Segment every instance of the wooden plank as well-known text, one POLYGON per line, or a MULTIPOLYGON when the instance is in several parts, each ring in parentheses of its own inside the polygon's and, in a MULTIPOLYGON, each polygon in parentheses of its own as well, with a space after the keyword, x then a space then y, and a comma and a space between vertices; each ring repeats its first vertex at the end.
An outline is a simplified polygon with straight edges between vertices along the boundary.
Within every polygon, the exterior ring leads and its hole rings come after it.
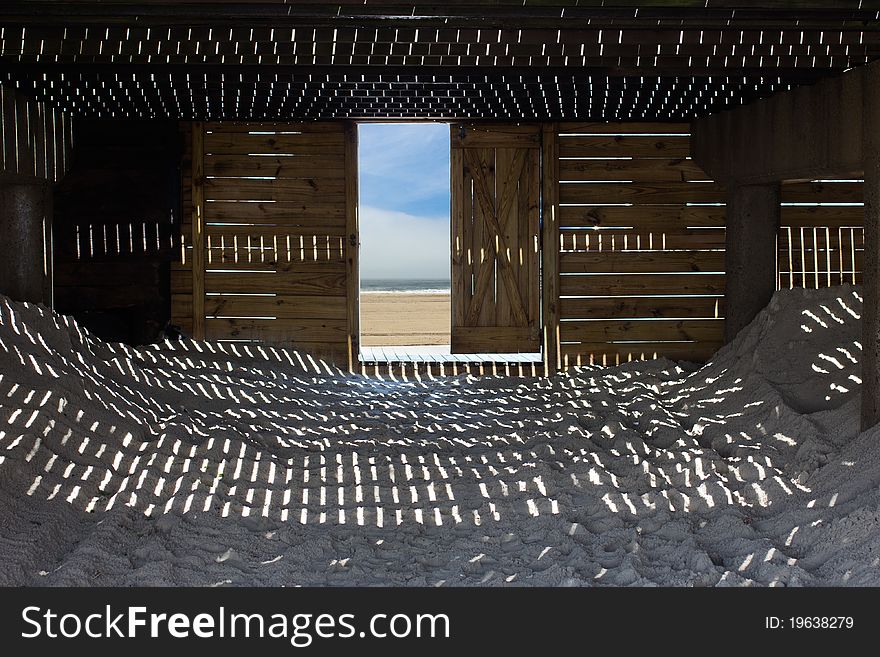
POLYGON ((561 296, 611 296, 622 295, 641 296, 659 294, 668 294, 685 295, 689 294, 706 295, 714 295, 723 294, 725 287, 724 274, 599 274, 595 275, 561 275, 560 280, 561 296))
POLYGON ((269 180, 236 178, 207 178, 204 185, 205 201, 241 200, 278 201, 294 202, 312 208, 317 208, 344 203, 344 185, 342 180, 315 178, 269 180))
POLYGON ((781 203, 862 203, 864 198, 863 191, 863 182, 829 182, 825 183, 813 182, 804 182, 802 183, 788 183, 781 186, 781 203))
POLYGON ((205 227, 206 235, 215 238, 231 239, 235 237, 243 238, 249 236, 253 238, 263 237, 267 239, 278 238, 279 241, 285 241, 288 236, 296 240, 296 249, 303 243, 304 247, 315 242, 329 239, 341 242, 345 234, 345 226, 327 225, 319 220, 310 220, 311 224, 304 222, 305 225, 267 224, 224 224, 208 223, 205 227))
POLYGON ((630 251, 619 252, 611 251, 598 252, 570 253, 562 254, 560 258, 560 271, 566 273, 623 273, 646 272, 664 273, 683 272, 724 272, 724 253, 720 251, 630 251))
MULTIPOLYGON (((505 266, 508 274, 504 285, 497 286, 495 292, 493 325, 498 326, 524 325, 527 321, 526 309, 521 295, 528 292, 527 288, 523 288, 519 279, 519 272, 522 268, 521 264, 512 271, 510 254, 514 254, 513 260, 519 264, 518 254, 519 238, 518 203, 519 197, 518 188, 523 169, 525 149, 496 148, 495 153, 495 162, 496 182, 495 186, 497 221, 498 231, 496 235, 498 248, 494 252, 494 256, 499 263, 497 270, 500 274, 501 265, 505 266), (514 304, 519 312, 519 317, 515 320, 512 315, 514 304), (507 283, 513 278, 513 284, 507 283)), ((494 247, 496 240, 490 240, 494 247)))
POLYGON ((562 227, 594 227, 598 228, 631 227, 644 231, 672 231, 689 227, 723 227, 725 223, 725 208, 717 206, 681 206, 643 206, 633 207, 593 206, 568 206, 560 208, 560 222, 562 227))
POLYGON ((206 204, 205 211, 206 221, 212 223, 260 223, 276 225, 302 225, 319 226, 325 224, 329 226, 344 225, 345 215, 345 204, 334 198, 332 204, 325 203, 319 209, 310 204, 286 202, 272 203, 242 203, 215 201, 206 204))
MULTIPOLYGON (((527 315, 513 271, 514 264, 508 256, 509 249, 499 222, 505 220, 505 216, 510 212, 516 190, 511 181, 503 178, 519 179, 526 149, 516 149, 513 156, 515 160, 500 170, 496 161, 494 182, 498 184, 498 176, 503 177, 499 186, 502 190, 510 190, 509 196, 500 196, 493 199, 492 170, 486 160, 474 149, 470 149, 465 151, 472 171, 479 170, 480 174, 474 177, 475 196, 481 207, 481 218, 488 231, 483 243, 491 253, 497 268, 497 274, 504 286, 505 298, 509 302, 512 319, 516 326, 527 326, 531 320, 527 315)), ((474 325, 475 316, 469 311, 467 324, 474 325)), ((483 298, 482 307, 492 307, 483 298)), ((480 326, 490 325, 481 321, 480 326)))
POLYGON ((560 247, 559 183, 561 164, 558 157, 558 124, 544 124, 542 131, 542 180, 543 220, 541 230, 542 278, 543 288, 541 292, 542 304, 545 373, 556 372, 561 366, 558 329, 561 313, 559 293, 560 247))
POLYGON ((47 179, 55 183, 59 182, 64 172, 58 171, 58 149, 56 129, 56 124, 60 111, 53 107, 46 106, 44 115, 45 121, 45 133, 46 137, 45 152, 46 163, 45 164, 46 175, 47 179))
POLYGON ((205 152, 211 154, 227 155, 270 154, 315 155, 344 157, 344 141, 342 133, 315 133, 268 135, 256 135, 244 133, 213 133, 205 135, 205 152))
POLYGON ((690 159, 642 158, 638 159, 564 159, 559 161, 560 181, 638 181, 642 183, 655 182, 681 182, 697 180, 708 180, 709 176, 690 159))
POLYGON ((43 103, 31 102, 29 111, 30 117, 29 117, 32 136, 32 147, 34 151, 35 162, 34 163, 34 175, 38 177, 49 179, 46 168, 46 142, 47 136, 45 130, 45 111, 46 107, 43 103))
POLYGON ((485 213, 494 214, 494 195, 490 190, 494 191, 495 187, 494 149, 472 150, 463 151, 465 165, 470 174, 473 219, 470 225, 471 239, 471 256, 474 261, 474 278, 471 302, 465 313, 465 325, 489 326, 495 315, 490 303, 486 303, 489 293, 496 283, 496 277, 493 254, 486 243, 491 239, 486 224, 485 213))
POLYGON ((681 320, 651 319, 603 319, 587 321, 564 321, 560 323, 561 342, 594 342, 629 340, 642 340, 655 342, 672 341, 721 341, 723 337, 724 319, 691 319, 681 320))
POLYGON ((559 136, 559 154, 561 158, 582 157, 640 157, 685 158, 690 156, 690 138, 685 136, 559 136))
POLYGON ((496 353, 537 352, 532 329, 528 327, 508 327, 452 326, 451 348, 453 352, 459 351, 473 354, 479 352, 496 353))
POLYGON ((142 284, 146 288, 159 281, 159 269, 160 265, 157 261, 145 260, 122 261, 118 260, 106 261, 78 260, 65 263, 65 267, 59 267, 55 273, 55 284, 59 286, 68 286, 75 287, 79 285, 91 287, 111 287, 132 284, 142 284))
POLYGON ((35 175, 35 154, 32 139, 33 135, 30 129, 29 112, 30 104, 25 96, 18 93, 15 98, 15 116, 17 159, 17 172, 23 175, 35 175))
POLYGON ((274 132, 282 133, 295 132, 300 132, 304 134, 318 133, 341 134, 343 130, 338 121, 292 122, 227 121, 205 122, 205 128, 212 133, 225 134, 274 132))
POLYGON ((781 226, 862 226, 864 221, 864 207, 860 206, 782 206, 781 211, 781 226))
POLYGON ((313 295, 346 296, 346 271, 329 271, 326 263, 313 264, 310 268, 304 264, 300 265, 301 271, 295 274, 277 275, 270 273, 256 273, 242 272, 228 273, 208 272, 205 277, 205 289, 210 292, 237 294, 260 293, 272 292, 283 295, 313 295))
POLYGON ((540 148, 541 144, 540 126, 532 124, 524 125, 453 124, 451 134, 451 148, 475 148, 484 149, 507 148, 540 148))
POLYGON ((676 319, 683 318, 723 318, 724 302, 723 297, 665 297, 649 298, 627 297, 606 297, 604 298, 564 298, 560 300, 560 317, 564 319, 596 319, 611 318, 615 319, 654 318, 676 319))
POLYGON ((472 199, 470 191, 469 174, 465 167, 461 149, 452 149, 450 155, 451 189, 451 257, 452 261, 451 274, 451 299, 452 325, 464 325, 466 312, 471 303, 473 273, 474 269, 469 235, 465 228, 465 223, 471 221, 472 213, 472 199))
POLYGON ((627 135, 639 134, 662 135, 690 135, 690 123, 646 122, 609 122, 605 123, 589 122, 585 123, 571 122, 561 122, 559 126, 559 133, 566 136, 574 134, 594 134, 627 135))
POLYGON ((205 318, 204 305, 206 280, 205 267, 205 238, 204 161, 204 123, 195 121, 192 125, 192 241, 193 248, 192 255, 192 285, 193 337, 198 340, 205 338, 205 318))
POLYGON ((192 315, 192 294, 171 294, 171 323, 179 325, 184 321, 189 321, 191 325, 192 315))
POLYGON ((525 304, 530 325, 534 327, 534 345, 539 351, 543 342, 542 328, 540 324, 542 302, 541 275, 541 222, 542 182, 541 161, 542 151, 529 150, 526 154, 518 198, 520 221, 520 268, 518 284, 525 298, 525 304))
POLYGON ((217 339, 232 338, 278 342, 344 343, 346 338, 346 320, 320 319, 288 319, 282 320, 260 319, 223 319, 207 318, 205 321, 206 339, 217 339))
POLYGON ((682 343, 643 343, 627 344, 601 343, 577 343, 561 344, 563 362, 569 366, 575 366, 579 364, 589 364, 591 354, 595 364, 602 364, 602 356, 609 358, 609 365, 615 364, 615 358, 619 358, 619 362, 625 362, 630 359, 635 360, 642 358, 649 359, 656 357, 664 357, 676 360, 689 360, 695 362, 704 362, 710 359, 723 343, 719 341, 703 341, 694 343, 690 342, 682 343))
POLYGON ((560 236, 562 251, 629 250, 683 249, 690 250, 723 249, 725 245, 725 234, 723 230, 707 229, 703 230, 681 231, 676 232, 621 230, 582 231, 568 230, 561 231, 560 236))
POLYGON ((692 182, 694 183, 573 183, 560 185, 560 204, 588 204, 595 205, 629 203, 638 204, 724 203, 727 199, 725 186, 714 183, 692 182))
POLYGON ((347 317, 346 340, 348 344, 349 371, 353 371, 354 361, 360 347, 360 298, 359 254, 360 242, 359 218, 358 163, 358 134, 356 122, 347 122, 344 127, 345 161, 345 207, 346 233, 348 237, 346 252, 346 272, 345 276, 347 305, 347 317))
MULTIPOLYGON (((319 265, 329 269, 329 265, 345 264, 345 259, 341 258, 318 260, 280 261, 267 258, 261 259, 252 253, 250 258, 240 256, 236 262, 230 255, 225 258, 213 257, 210 262, 206 262, 206 271, 211 272, 225 271, 230 272, 246 272, 244 271, 275 273, 279 275, 295 274, 302 270, 304 265, 319 265)), ((270 289, 266 289, 267 294, 274 291, 270 289)))
POLYGON ((322 180, 343 180, 345 173, 341 158, 335 157, 330 158, 321 156, 263 156, 259 157, 246 155, 210 155, 205 158, 205 171, 207 176, 270 176, 283 179, 294 178, 316 178, 322 180))
POLYGON ((140 305, 155 305, 165 303, 157 291, 157 286, 147 286, 139 281, 128 284, 117 281, 117 285, 87 285, 75 282, 68 284, 56 283, 53 293, 56 303, 61 307, 75 307, 83 311, 88 310, 100 310, 105 311, 118 308, 129 308, 140 305))

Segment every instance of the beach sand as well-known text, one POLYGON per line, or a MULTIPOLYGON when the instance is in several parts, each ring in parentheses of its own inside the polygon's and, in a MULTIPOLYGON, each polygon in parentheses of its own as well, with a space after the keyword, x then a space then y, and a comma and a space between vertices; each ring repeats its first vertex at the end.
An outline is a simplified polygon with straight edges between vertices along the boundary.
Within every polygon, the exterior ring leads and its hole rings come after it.
POLYGON ((450 338, 450 319, 451 311, 449 294, 410 294, 362 292, 360 321, 361 325, 361 345, 366 346, 430 345, 448 345, 450 338))

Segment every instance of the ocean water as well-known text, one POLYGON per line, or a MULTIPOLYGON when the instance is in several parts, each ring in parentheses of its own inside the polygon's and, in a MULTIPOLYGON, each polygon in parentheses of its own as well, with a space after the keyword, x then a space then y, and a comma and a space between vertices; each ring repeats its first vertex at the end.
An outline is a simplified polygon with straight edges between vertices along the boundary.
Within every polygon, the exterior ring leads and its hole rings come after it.
POLYGON ((436 279, 362 279, 360 285, 362 293, 397 293, 420 294, 450 294, 450 280, 436 279))

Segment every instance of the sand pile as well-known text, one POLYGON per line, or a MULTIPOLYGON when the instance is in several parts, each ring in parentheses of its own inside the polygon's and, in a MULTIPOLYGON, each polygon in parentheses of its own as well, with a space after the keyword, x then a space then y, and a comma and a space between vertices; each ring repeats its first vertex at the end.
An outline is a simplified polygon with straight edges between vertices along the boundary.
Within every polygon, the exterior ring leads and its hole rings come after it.
POLYGON ((545 380, 458 377, 435 380, 384 381, 345 374, 293 351, 261 346, 184 341, 136 348, 98 342, 68 318, 0 298, 0 581, 7 584, 169 585, 174 584, 615 585, 880 584, 880 454, 877 431, 858 436, 859 292, 843 286, 824 291, 781 291, 752 325, 701 370, 662 360, 608 368, 582 368, 545 380))

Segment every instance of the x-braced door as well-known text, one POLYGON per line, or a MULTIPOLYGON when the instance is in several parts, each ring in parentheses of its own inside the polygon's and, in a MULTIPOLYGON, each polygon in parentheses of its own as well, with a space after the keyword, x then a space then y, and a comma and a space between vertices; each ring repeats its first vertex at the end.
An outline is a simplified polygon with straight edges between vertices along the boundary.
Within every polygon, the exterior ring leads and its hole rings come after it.
POLYGON ((451 127, 452 267, 452 322, 451 349, 453 353, 485 353, 538 352, 541 344, 539 254, 541 126, 537 125, 502 125, 480 126, 454 123, 451 127))

